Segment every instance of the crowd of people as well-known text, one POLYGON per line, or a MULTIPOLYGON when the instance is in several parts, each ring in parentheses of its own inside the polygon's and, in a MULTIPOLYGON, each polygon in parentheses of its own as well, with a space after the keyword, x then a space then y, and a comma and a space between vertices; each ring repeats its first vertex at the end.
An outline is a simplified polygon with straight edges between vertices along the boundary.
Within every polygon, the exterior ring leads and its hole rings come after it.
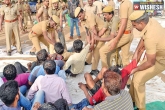
MULTIPOLYGON (((163 27, 155 20, 149 17, 145 11, 133 11, 133 6, 131 1, 127 0, 117 0, 121 2, 118 15, 116 15, 114 1, 109 1, 109 5, 105 5, 100 1, 87 0, 88 2, 85 6, 81 0, 68 0, 67 3, 57 0, 43 0, 43 2, 38 1, 36 8, 37 9, 36 18, 38 22, 32 28, 29 32, 28 36, 33 45, 30 54, 35 55, 37 60, 33 62, 29 62, 26 66, 21 64, 21 62, 15 62, 15 64, 9 64, 4 67, 2 74, 0 74, 0 110, 19 110, 23 108, 26 110, 94 110, 146 110, 145 103, 145 83, 156 75, 165 70, 165 35, 163 27), (79 103, 72 103, 66 83, 67 76, 71 77, 75 77, 83 72, 85 65, 91 65, 91 73, 84 73, 85 84, 81 82, 78 83, 79 88, 84 92, 86 98, 82 99, 81 98, 79 103), (69 16, 71 24, 70 27, 70 39, 73 39, 74 24, 76 26, 77 36, 78 39, 73 41, 73 46, 71 50, 67 50, 64 33, 63 25, 63 21, 65 21, 65 15, 67 12, 69 16), (131 60, 129 58, 129 51, 133 36, 133 27, 140 31, 142 37, 135 51, 131 60), (118 50, 121 50, 121 55, 123 67, 120 71, 119 66, 111 66, 114 64, 108 64, 109 60, 113 54, 119 54, 118 50), (82 26, 86 33, 86 41, 84 44, 81 38, 79 26, 82 26), (124 90, 128 80, 131 75, 133 75, 129 91, 124 90), (99 59, 100 61, 101 59, 102 69, 98 70, 99 59), (40 45, 41 41, 48 49, 43 49, 40 45), (141 56, 145 51, 145 58, 140 62, 141 56), (56 42, 56 32, 60 41, 56 42)), ((22 1, 18 0, 18 3, 13 3, 9 0, 4 0, 5 5, 1 6, 0 15, 0 30, 2 30, 2 23, 5 22, 4 24, 6 41, 7 55, 11 56, 11 43, 16 45, 17 51, 21 54, 23 54, 21 47, 19 29, 24 32, 29 20, 31 20, 29 6, 25 0, 26 5, 22 5, 22 1), (24 28, 22 23, 24 23, 24 28)))

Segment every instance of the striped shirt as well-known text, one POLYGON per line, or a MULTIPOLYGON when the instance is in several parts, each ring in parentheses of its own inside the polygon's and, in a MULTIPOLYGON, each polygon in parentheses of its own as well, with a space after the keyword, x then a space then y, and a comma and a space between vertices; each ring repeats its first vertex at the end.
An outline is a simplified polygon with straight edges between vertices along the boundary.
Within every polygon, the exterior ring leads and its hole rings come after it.
POLYGON ((94 110, 134 110, 133 107, 133 105, 132 100, 130 95, 127 91, 123 90, 122 91, 121 89, 120 94, 113 96, 106 97, 105 101, 102 102, 98 104, 94 107, 94 110))

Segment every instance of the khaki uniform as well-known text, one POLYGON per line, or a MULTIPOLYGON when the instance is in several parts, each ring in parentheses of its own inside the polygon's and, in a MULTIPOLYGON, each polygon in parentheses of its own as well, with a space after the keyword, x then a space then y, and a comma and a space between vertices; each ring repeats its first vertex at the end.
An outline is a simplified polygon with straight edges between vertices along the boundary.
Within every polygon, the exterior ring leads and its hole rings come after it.
POLYGON ((59 2, 59 6, 63 11, 66 7, 66 3, 62 1, 63 2, 59 2))
MULTIPOLYGON (((81 22, 82 26, 87 27, 89 29, 90 29, 94 26, 96 26, 96 29, 98 33, 100 29, 101 30, 104 26, 104 22, 101 18, 96 15, 93 14, 89 12, 85 12, 85 21, 83 21, 81 22)), ((91 62, 92 59, 92 70, 96 70, 98 65, 99 59, 100 59, 99 50, 104 44, 104 42, 98 42, 100 41, 96 42, 96 45, 93 51, 94 52, 91 52, 88 54, 86 62, 90 64, 91 62), (93 60, 92 58, 93 55, 93 60)), ((107 37, 107 35, 105 34, 100 37, 102 38, 107 37)), ((89 30, 90 32, 92 31, 90 30, 89 30)))
POLYGON ((7 47, 7 52, 10 52, 11 50, 11 40, 12 34, 13 32, 16 40, 16 43, 17 51, 21 52, 19 51, 21 51, 21 47, 20 38, 18 26, 18 17, 20 14, 19 10, 18 10, 16 5, 12 5, 11 7, 5 6, 4 5, 2 9, 1 10, 1 15, 4 15, 5 27, 6 44, 7 45, 6 49, 7 47))
POLYGON ((36 14, 42 5, 41 3, 37 3, 36 6, 36 14))
POLYGON ((95 14, 97 14, 97 6, 94 5, 90 6, 88 5, 90 4, 86 4, 83 9, 83 10, 87 12, 91 12, 95 14))
POLYGON ((41 6, 39 10, 38 11, 38 12, 42 12, 41 19, 41 21, 46 20, 50 19, 49 18, 48 12, 48 8, 45 7, 47 6, 42 5, 44 6, 41 6))
POLYGON ((102 9, 104 6, 104 4, 100 1, 96 1, 93 3, 96 7, 97 5, 97 14, 102 14, 102 9))
POLYGON ((26 3, 23 5, 24 9, 24 26, 26 30, 27 28, 28 22, 32 22, 31 14, 30 9, 30 5, 27 3, 26 3))
POLYGON ((112 0, 111 0, 108 2, 108 6, 112 6, 114 11, 115 9, 115 2, 112 0))
MULTIPOLYGON (((126 29, 124 33, 120 39, 116 47, 117 48, 121 48, 122 54, 121 52, 122 62, 124 66, 128 64, 129 64, 129 51, 131 43, 133 38, 132 29, 132 25, 130 20, 128 20, 127 23, 126 29)), ((119 14, 119 18, 121 19, 124 18, 128 18, 131 13, 133 12, 133 8, 132 3, 128 0, 123 0, 120 6, 119 14), (127 11, 127 12, 125 11, 126 9, 127 11)), ((108 68, 107 58, 107 54, 110 52, 113 52, 109 50, 109 46, 111 43, 112 41, 113 43, 113 38, 112 40, 105 44, 100 50, 100 56, 102 64, 102 67, 106 67, 108 68)), ((119 22, 119 26, 120 28, 120 24, 119 22)))
MULTIPOLYGON (((60 19, 60 14, 62 13, 62 9, 55 9, 53 7, 49 8, 49 11, 48 12, 50 17, 52 17, 54 15, 58 16, 60 19)), ((58 31, 58 36, 60 41, 63 45, 66 49, 65 37, 63 32, 61 32, 59 33, 58 31), (61 38, 60 36, 61 34, 61 38)), ((50 53, 55 53, 54 48, 54 46, 50 44, 50 53)), ((57 30, 61 29, 60 28, 60 24, 58 24, 58 29, 57 30)))
MULTIPOLYGON (((16 5, 19 12, 21 16, 22 21, 23 19, 23 4, 21 3, 17 3, 12 5, 16 5)), ((16 40, 15 39, 14 32, 12 33, 11 44, 14 46, 16 46, 16 40)))
POLYGON ((54 28, 50 28, 49 25, 49 21, 47 20, 43 21, 42 21, 33 26, 31 31, 29 33, 29 39, 32 41, 34 48, 32 48, 31 52, 37 52, 41 50, 40 42, 42 42, 46 47, 47 45, 47 47, 49 51, 49 43, 45 40, 43 35, 43 31, 47 31, 49 33, 53 31, 55 31, 55 29, 54 28))
MULTIPOLYGON (((155 65, 145 70, 141 71, 135 73, 131 84, 130 91, 131 97, 132 95, 133 102, 135 102, 137 107, 141 109, 139 110, 143 109, 145 110, 145 83, 152 78, 160 73, 165 70, 165 35, 164 30, 160 24, 155 20, 154 19, 150 19, 148 23, 144 29, 142 30, 141 35, 144 41, 144 44, 146 51, 147 54, 156 54, 156 61, 155 65)), ((140 64, 142 64, 147 60, 145 60, 140 64)))

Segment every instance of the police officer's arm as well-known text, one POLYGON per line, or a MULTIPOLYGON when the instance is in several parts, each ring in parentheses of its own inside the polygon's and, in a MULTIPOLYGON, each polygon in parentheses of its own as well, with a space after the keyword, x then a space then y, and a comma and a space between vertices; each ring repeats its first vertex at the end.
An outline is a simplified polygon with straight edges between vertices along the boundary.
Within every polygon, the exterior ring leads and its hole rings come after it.
MULTIPOLYGON (((17 14, 19 22, 19 27, 22 31, 23 28, 22 21, 22 16, 19 11, 20 10, 17 10, 17 14)), ((16 6, 16 8, 17 8, 17 7, 16 6)))
POLYGON ((48 32, 47 31, 43 31, 43 35, 46 41, 47 41, 51 44, 54 45, 55 42, 48 37, 48 32))
MULTIPOLYGON (((146 40, 145 38, 144 44, 146 51, 146 55, 147 61, 140 65, 136 68, 132 70, 131 74, 132 74, 138 71, 142 71, 147 69, 155 65, 156 61, 156 50, 157 42, 154 40, 156 39, 148 38, 146 40)), ((148 36, 153 36, 151 34, 153 33, 146 33, 151 35, 148 36)))
POLYGON ((4 11, 2 7, 0 13, 1 14, 0 17, 0 31, 2 31, 2 23, 4 19, 4 11))
POLYGON ((133 59, 131 60, 136 59, 137 62, 139 62, 141 56, 144 50, 144 42, 142 37, 136 49, 132 58, 133 59))
POLYGON ((56 42, 55 35, 55 30, 52 30, 51 33, 51 40, 55 43, 56 42))
POLYGON ((43 13, 43 7, 40 7, 40 8, 37 13, 36 16, 37 21, 40 22, 40 18, 43 13))
POLYGON ((63 15, 62 17, 62 12, 61 10, 60 17, 60 27, 62 31, 63 25, 63 21, 62 23, 63 15))
POLYGON ((49 8, 48 10, 48 14, 51 18, 52 16, 52 8, 49 8))

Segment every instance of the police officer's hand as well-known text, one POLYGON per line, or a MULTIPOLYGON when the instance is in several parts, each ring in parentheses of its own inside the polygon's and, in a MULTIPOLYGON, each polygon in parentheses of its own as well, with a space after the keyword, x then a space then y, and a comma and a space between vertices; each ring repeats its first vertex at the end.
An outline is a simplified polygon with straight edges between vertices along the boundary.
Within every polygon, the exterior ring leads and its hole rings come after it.
POLYGON ((100 40, 100 37, 96 36, 94 36, 95 41, 96 40, 100 40))
POLYGON ((138 68, 134 68, 129 75, 130 76, 137 72, 138 70, 138 68))
POLYGON ((115 49, 118 42, 118 40, 114 38, 113 40, 112 38, 112 41, 109 45, 110 48, 109 49, 110 51, 115 49))
POLYGON ((91 52, 94 48, 94 45, 90 45, 90 50, 91 52))

